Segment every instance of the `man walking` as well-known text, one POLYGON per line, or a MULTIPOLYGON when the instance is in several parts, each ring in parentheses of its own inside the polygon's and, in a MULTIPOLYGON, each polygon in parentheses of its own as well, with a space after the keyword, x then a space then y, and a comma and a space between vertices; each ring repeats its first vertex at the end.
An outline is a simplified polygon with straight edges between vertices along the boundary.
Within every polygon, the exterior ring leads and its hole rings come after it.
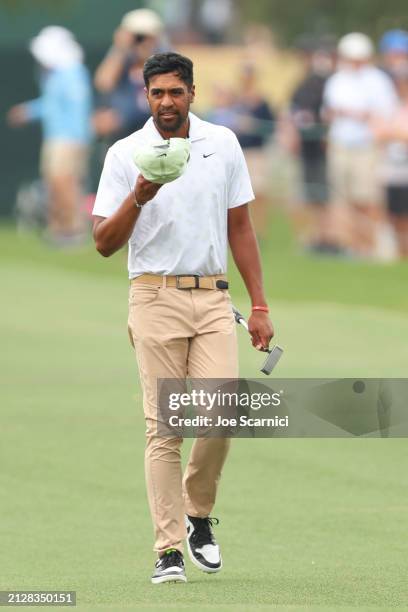
POLYGON ((158 433, 157 378, 238 378, 236 333, 226 281, 227 239, 252 301, 252 312, 249 323, 253 346, 267 348, 273 332, 263 291, 259 253, 247 206, 253 195, 245 160, 235 135, 229 129, 202 121, 189 111, 195 95, 192 60, 171 52, 152 55, 143 66, 146 93, 152 116, 142 129, 113 145, 107 155, 94 208, 94 235, 97 251, 108 257, 129 242, 129 331, 136 353, 143 390, 147 438, 145 464, 148 497, 155 533, 155 549, 159 555, 151 582, 186 581, 183 558, 183 540, 187 538, 187 548, 192 562, 206 573, 218 572, 222 566, 220 551, 213 535, 210 514, 214 506, 217 487, 229 445, 229 438, 200 438, 195 440, 185 472, 182 477, 180 454, 182 438, 159 437, 158 433), (169 138, 187 138, 190 148, 190 157, 184 173, 175 180, 164 185, 146 180, 132 159, 135 150, 149 143, 164 143, 169 138))

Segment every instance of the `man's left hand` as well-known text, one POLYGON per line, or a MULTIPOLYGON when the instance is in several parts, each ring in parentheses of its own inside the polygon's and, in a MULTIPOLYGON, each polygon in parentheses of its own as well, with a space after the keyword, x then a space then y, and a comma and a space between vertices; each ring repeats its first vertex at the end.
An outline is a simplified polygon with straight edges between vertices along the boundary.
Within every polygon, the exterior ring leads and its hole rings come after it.
POLYGON ((258 350, 264 350, 269 348, 270 339, 274 336, 274 329, 271 321, 267 313, 262 311, 253 311, 248 321, 248 329, 251 336, 253 346, 258 350))

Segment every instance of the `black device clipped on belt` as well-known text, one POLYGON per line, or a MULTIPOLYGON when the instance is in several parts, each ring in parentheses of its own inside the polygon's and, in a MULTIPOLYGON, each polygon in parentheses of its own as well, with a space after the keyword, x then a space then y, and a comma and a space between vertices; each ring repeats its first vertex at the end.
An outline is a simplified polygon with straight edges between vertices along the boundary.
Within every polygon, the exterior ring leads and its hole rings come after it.
POLYGON ((216 287, 219 289, 228 289, 229 285, 227 281, 223 280, 217 280, 216 283, 216 287))

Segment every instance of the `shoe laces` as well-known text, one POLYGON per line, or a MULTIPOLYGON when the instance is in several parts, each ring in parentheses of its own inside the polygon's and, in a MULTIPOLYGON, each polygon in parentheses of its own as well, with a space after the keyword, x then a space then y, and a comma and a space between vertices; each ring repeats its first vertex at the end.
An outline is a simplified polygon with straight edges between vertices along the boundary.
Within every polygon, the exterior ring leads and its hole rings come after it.
POLYGON ((194 531, 191 537, 192 542, 198 547, 201 545, 211 544, 214 545, 216 544, 213 532, 212 531, 212 527, 219 524, 219 519, 214 517, 196 518, 198 517, 189 517, 193 523, 194 527, 194 531))
POLYGON ((160 567, 162 569, 166 569, 166 568, 175 566, 184 568, 184 563, 182 554, 176 549, 168 549, 156 562, 156 567, 160 567))

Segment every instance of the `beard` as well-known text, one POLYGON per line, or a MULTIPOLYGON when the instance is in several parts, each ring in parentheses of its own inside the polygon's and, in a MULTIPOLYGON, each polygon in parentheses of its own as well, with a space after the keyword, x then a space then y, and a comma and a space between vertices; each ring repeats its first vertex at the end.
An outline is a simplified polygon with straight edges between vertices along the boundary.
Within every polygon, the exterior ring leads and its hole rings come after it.
POLYGON ((166 132, 176 132, 183 124, 186 120, 188 116, 183 116, 178 112, 176 112, 174 117, 170 120, 165 120, 159 112, 155 118, 155 122, 160 130, 166 132))

